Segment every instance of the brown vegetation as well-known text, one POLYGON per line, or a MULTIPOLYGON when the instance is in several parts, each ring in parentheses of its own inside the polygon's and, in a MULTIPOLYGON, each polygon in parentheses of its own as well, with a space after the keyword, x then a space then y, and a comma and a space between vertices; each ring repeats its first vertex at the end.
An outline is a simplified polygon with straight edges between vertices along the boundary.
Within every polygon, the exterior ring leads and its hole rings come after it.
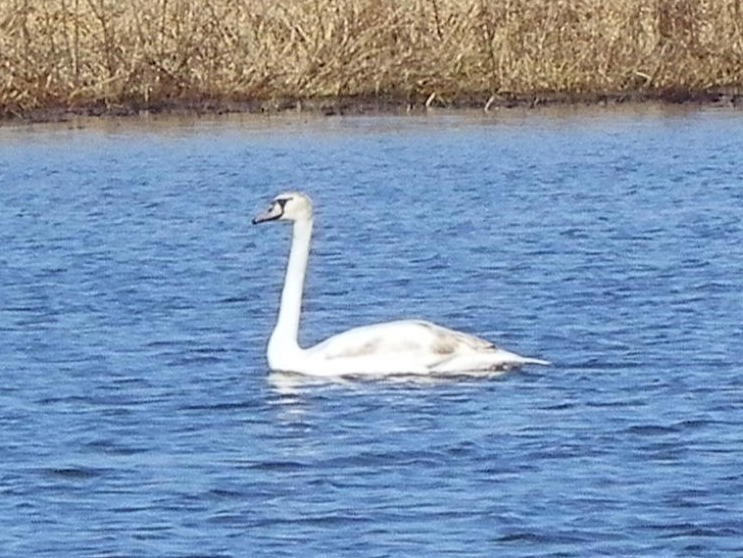
POLYGON ((98 106, 101 110, 154 108, 211 102, 216 106, 242 103, 276 107, 301 100, 384 98, 395 103, 426 103, 453 104, 560 96, 577 99, 605 95, 686 95, 729 88, 736 93, 743 82, 743 0, 427 0, 0 0, 0 114, 20 114, 51 107, 76 110, 98 106))

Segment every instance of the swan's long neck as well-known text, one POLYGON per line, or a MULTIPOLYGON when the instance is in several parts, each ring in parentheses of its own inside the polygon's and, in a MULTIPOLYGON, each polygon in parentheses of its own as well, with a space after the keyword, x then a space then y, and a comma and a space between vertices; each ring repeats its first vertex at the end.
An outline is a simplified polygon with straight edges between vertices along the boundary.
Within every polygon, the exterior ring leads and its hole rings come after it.
POLYGON ((302 300, 303 289, 309 254, 313 223, 311 219, 294 221, 291 248, 287 268, 285 281, 281 297, 279 313, 276 326, 269 341, 268 351, 269 361, 299 350, 298 337, 302 300))

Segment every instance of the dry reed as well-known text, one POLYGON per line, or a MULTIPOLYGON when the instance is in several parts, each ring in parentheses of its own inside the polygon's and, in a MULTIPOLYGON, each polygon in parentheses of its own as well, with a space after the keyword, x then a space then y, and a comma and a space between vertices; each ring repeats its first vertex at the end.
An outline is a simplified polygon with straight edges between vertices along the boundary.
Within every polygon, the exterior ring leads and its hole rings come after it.
POLYGON ((89 107, 134 109, 203 102, 279 103, 307 99, 382 98, 397 102, 456 104, 473 100, 535 98, 557 94, 576 99, 588 95, 706 91, 740 87, 743 81, 743 0, 454 0, 39 0, 0 0, 0 113, 7 115, 54 107, 74 110, 89 107))

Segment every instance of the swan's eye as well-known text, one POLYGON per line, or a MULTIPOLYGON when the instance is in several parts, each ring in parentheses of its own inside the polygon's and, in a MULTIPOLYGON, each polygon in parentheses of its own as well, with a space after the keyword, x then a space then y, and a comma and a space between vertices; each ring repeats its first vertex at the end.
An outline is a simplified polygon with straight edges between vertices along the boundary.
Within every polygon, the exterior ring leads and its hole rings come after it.
POLYGON ((286 203, 292 198, 281 198, 276 200, 276 203, 278 203, 282 210, 282 212, 285 208, 286 203))

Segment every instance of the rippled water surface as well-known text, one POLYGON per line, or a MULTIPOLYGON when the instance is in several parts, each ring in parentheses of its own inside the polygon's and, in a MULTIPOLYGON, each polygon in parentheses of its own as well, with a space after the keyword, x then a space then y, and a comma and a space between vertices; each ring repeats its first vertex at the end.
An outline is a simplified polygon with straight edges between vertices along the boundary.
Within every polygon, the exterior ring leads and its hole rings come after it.
POLYGON ((710 110, 670 114, 647 109, 639 113, 602 111, 480 115, 121 121, 0 127, 0 556, 265 556, 742 556, 743 538, 743 113, 710 110), (550 368, 530 368, 495 378, 437 381, 297 382, 268 374, 263 351, 275 317, 290 231, 277 224, 253 227, 248 222, 280 190, 307 190, 316 202, 316 228, 301 339, 308 344, 354 325, 403 317, 422 317, 489 338, 514 351, 554 361, 550 368))

